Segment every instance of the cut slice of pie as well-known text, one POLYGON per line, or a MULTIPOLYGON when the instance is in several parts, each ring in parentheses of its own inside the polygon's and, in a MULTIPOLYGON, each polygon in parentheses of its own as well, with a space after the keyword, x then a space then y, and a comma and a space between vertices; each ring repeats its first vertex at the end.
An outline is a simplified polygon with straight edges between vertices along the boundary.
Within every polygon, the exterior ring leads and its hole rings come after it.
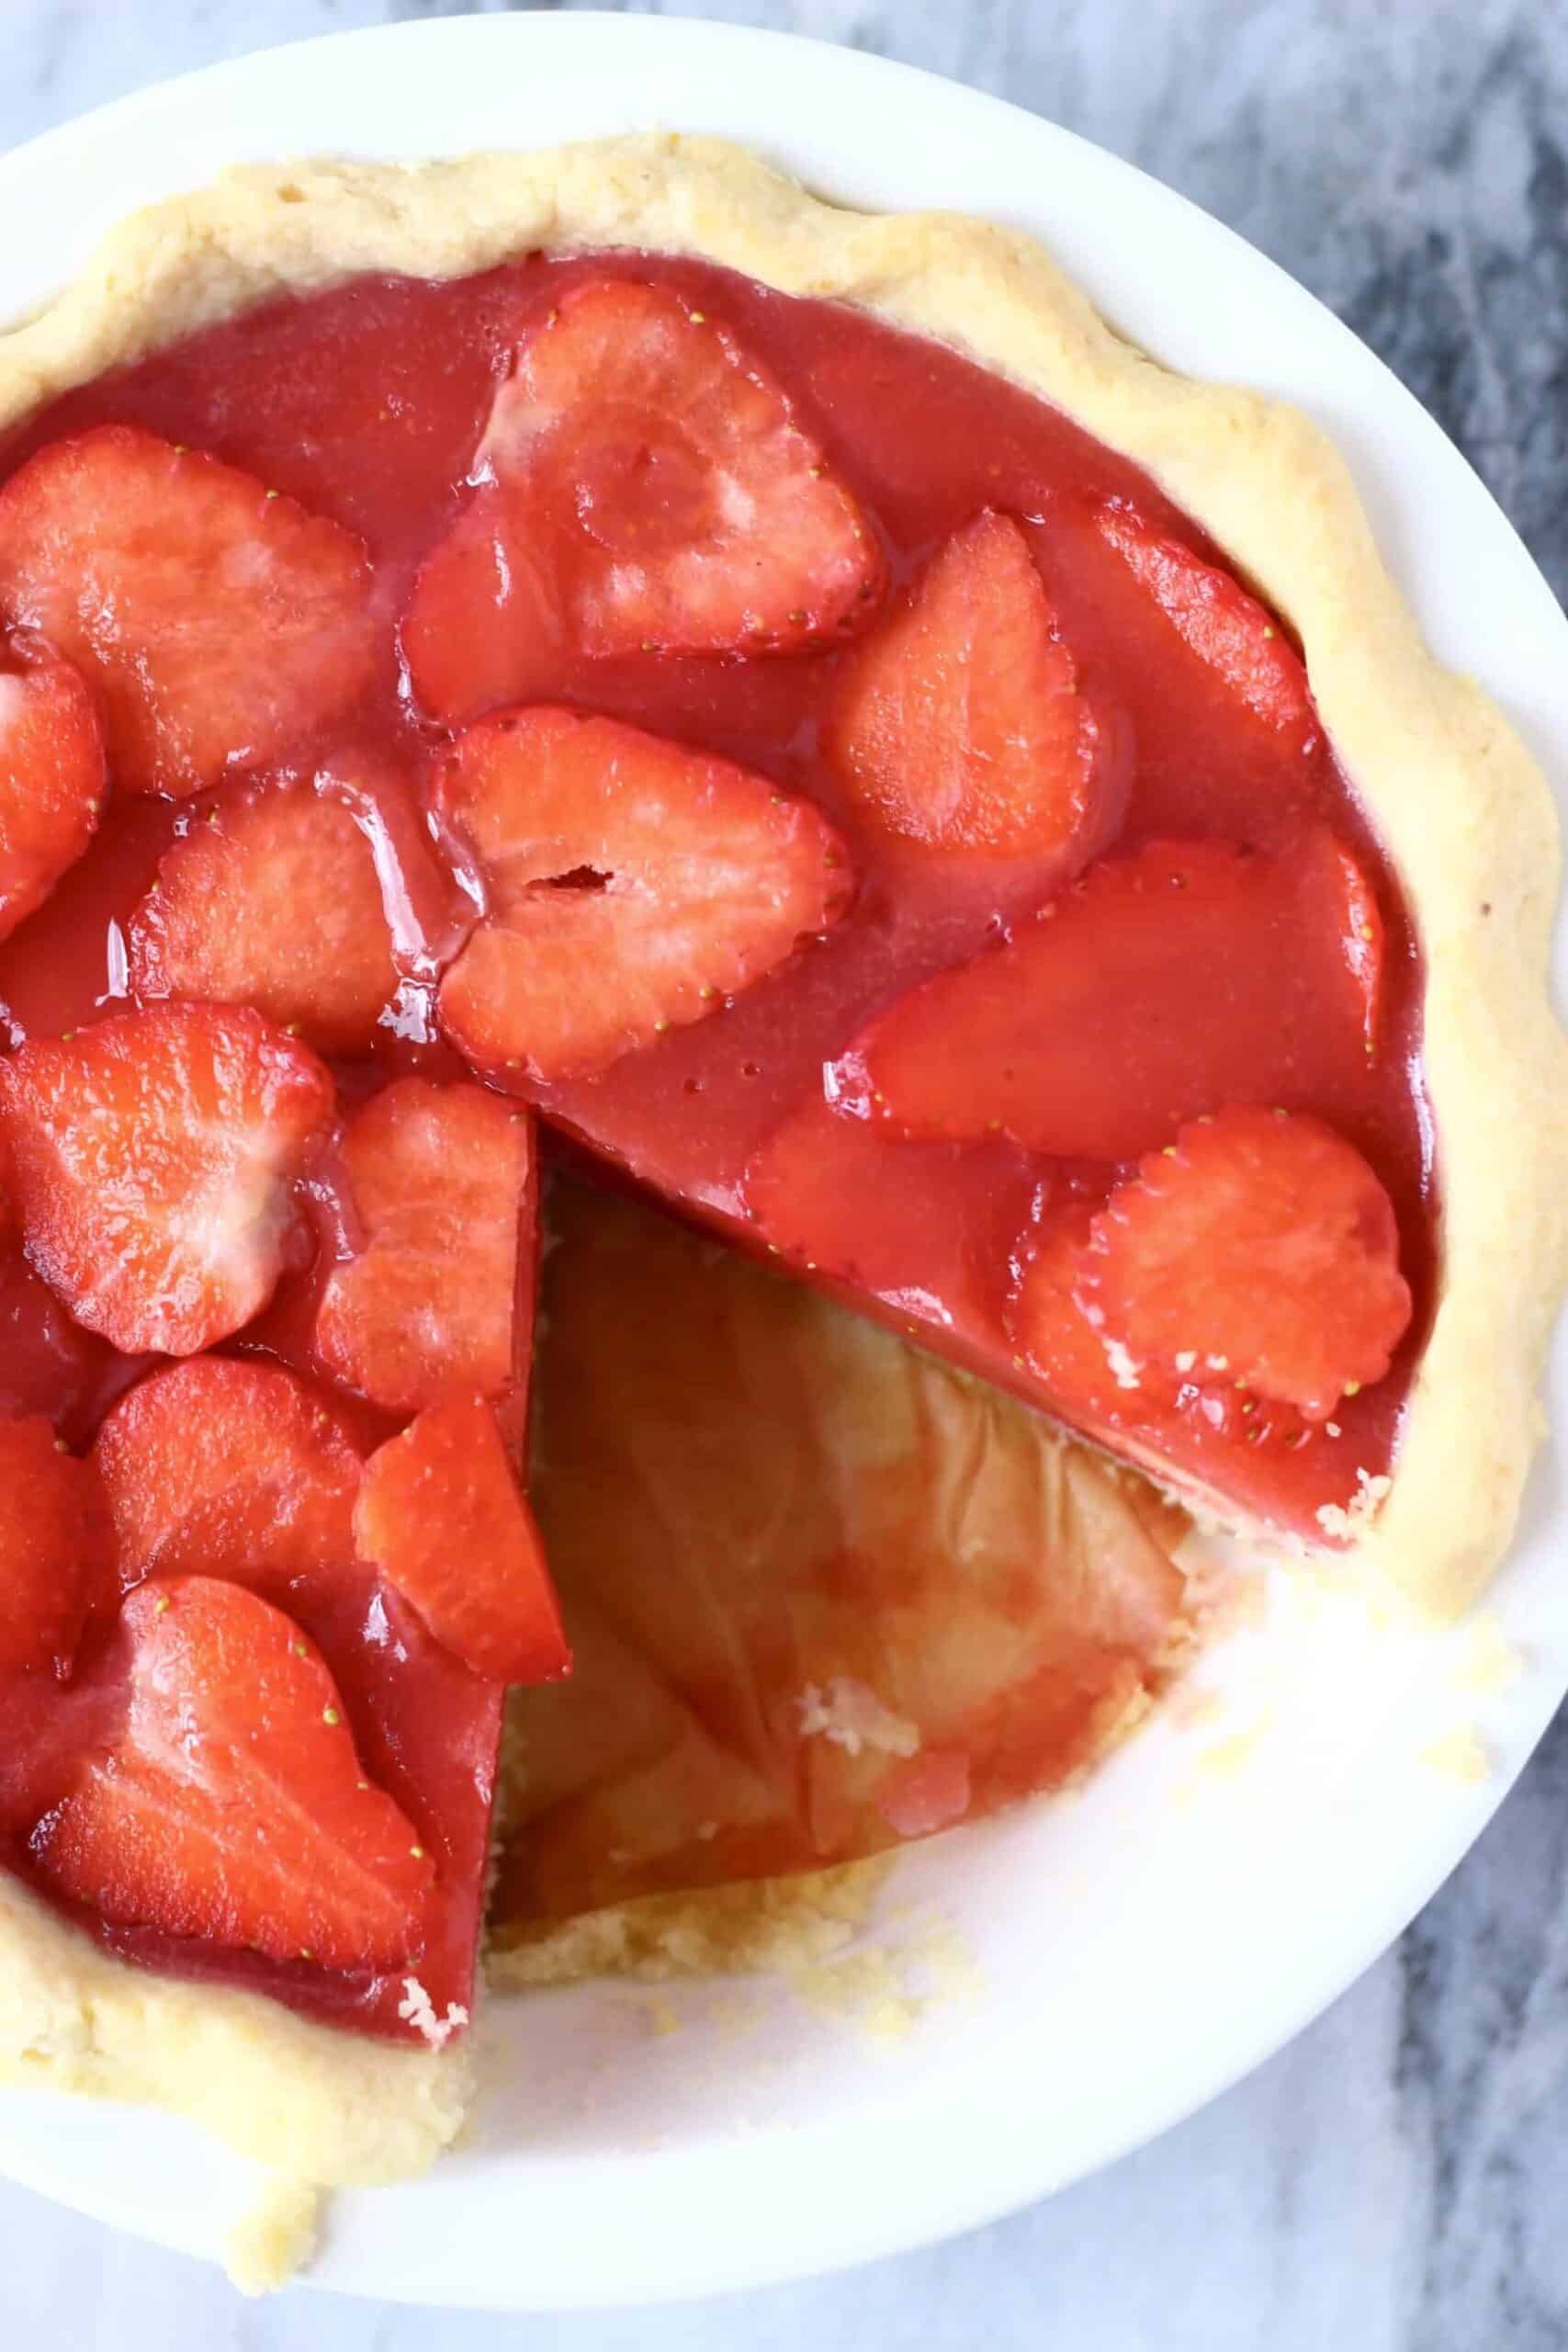
MULTIPOLYGON (((245 175, 127 227, 62 306, 0 341, 0 1447, 27 1504, 0 1532, 0 2064, 22 2076, 162 2099, 318 2181, 408 2170, 452 2134, 485 1872, 503 1677, 559 1675, 566 1642, 521 1486, 533 1317, 535 1115, 616 1180, 897 1330, 1232 1525, 1376 1563, 1439 1610, 1458 1606, 1503 1555, 1536 1435, 1539 1364, 1568 1257, 1568 1065, 1543 985, 1556 838, 1544 784, 1495 711, 1422 653, 1336 458, 1288 412, 1169 379, 1106 331, 1032 247, 962 220, 880 221, 823 206, 726 148, 637 140, 411 173, 344 166, 245 175)), ((815 1863, 1052 1779, 1111 1696, 1142 1688, 1169 1618, 1161 1503, 1132 1544, 1122 1477, 1075 1448, 1074 1505, 1115 1525, 1068 1553, 1087 1572, 1051 1610, 998 1568, 999 1683, 927 1577, 885 1665, 921 1752, 845 1774, 877 1687, 824 1562, 758 1613, 752 1717, 693 1745, 694 1690, 641 1575, 611 1638, 589 1610, 583 1677, 629 1738, 650 1668, 679 1695, 649 1735, 649 1778, 567 1754, 514 1863, 546 1909, 603 1898, 609 1847, 552 1838, 579 1799, 645 1872, 815 1863), (827 1712, 780 1733, 777 1694, 799 1667, 827 1712)), ((567 1451, 648 1471, 667 1381, 712 1367, 615 1356, 615 1297, 574 1330, 567 1451)), ((929 1367, 908 1379, 987 1419, 1018 1411, 929 1367)), ((571 1619, 584 1597, 568 1521, 552 1506, 571 1619)), ((581 1702, 543 1693, 568 1736, 581 1702)))

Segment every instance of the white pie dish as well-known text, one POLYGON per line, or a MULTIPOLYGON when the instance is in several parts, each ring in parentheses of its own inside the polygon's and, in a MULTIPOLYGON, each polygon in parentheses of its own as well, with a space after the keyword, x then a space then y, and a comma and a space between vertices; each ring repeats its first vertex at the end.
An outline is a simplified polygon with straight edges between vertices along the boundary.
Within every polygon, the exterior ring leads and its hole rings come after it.
MULTIPOLYGON (((1538 1478, 1520 1545, 1495 1605, 1530 1668, 1502 1698, 1457 1691, 1463 1642, 1368 1631, 1357 1611, 1327 1610, 1292 1633, 1284 1613, 1213 1661, 1230 1713, 1200 1734, 1165 1724, 1142 1739, 1076 1804, 1038 1810, 908 1858, 891 1902, 931 1905, 957 1923, 987 1977, 972 2004, 941 2004, 894 2053, 784 1999, 744 2037, 701 1990, 673 1997, 686 2030, 653 2036, 645 1998, 596 1989, 492 2012, 486 2073, 513 2084, 486 2107, 475 2143, 420 2187, 343 2201, 320 2275, 332 2284, 446 2302, 564 2306, 737 2285, 890 2250, 1020 2203, 1134 2144, 1230 2080, 1309 2017, 1394 1933, 1474 1836, 1568 1681, 1568 1603, 1552 1591, 1549 1479, 1538 1478), (1479 1720, 1495 1760, 1484 1785, 1443 1778, 1421 1751, 1479 1720), (1234 1777, 1193 1766, 1272 1695, 1279 1721, 1234 1777)), ((100 230, 147 198, 202 182, 227 163, 321 152, 411 157, 671 125, 738 138, 830 194, 880 208, 942 203, 1036 230, 1116 322, 1173 365, 1277 390, 1314 412, 1348 456, 1388 553, 1437 651, 1483 677, 1545 758, 1565 736, 1563 621, 1506 525, 1440 435, 1352 337, 1262 260, 1174 198, 1073 139, 971 94, 853 55, 718 28, 578 17, 459 22, 317 44, 171 85, 40 141, 0 167, 0 186, 34 240, 0 275, 0 313, 25 311, 72 273, 100 230), (1483 565, 1493 593, 1479 616, 1468 593, 1483 565)), ((19 2098, 0 2107, 0 2165, 126 2227, 211 2251, 241 2193, 233 2171, 174 2126, 137 2121, 132 2178, 123 2116, 19 2098)))

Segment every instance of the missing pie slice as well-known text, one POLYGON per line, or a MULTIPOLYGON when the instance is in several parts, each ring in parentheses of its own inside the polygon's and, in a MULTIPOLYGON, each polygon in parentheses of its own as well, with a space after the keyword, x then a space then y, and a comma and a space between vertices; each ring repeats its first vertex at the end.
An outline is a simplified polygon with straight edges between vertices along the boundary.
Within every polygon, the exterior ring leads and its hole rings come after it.
MULTIPOLYGON (((245 173, 128 225, 61 304, 0 342, 0 2052, 13 2075, 178 2108, 300 2178, 379 2179, 418 2167, 457 2126, 504 1688, 564 1674, 573 1624, 609 1729, 648 1732, 647 1761, 575 1747, 587 1701, 540 1691, 528 1713, 561 1737, 507 1849, 502 1913, 537 1922, 631 1893, 842 1860, 1059 1779, 1147 1689, 1174 1618, 1178 1509, 1362 1561, 1440 1612, 1460 1607, 1502 1557, 1540 1423, 1535 1386, 1564 1266, 1566 1060, 1543 980, 1556 834, 1544 783, 1495 710, 1422 653, 1336 458, 1288 411, 1172 379, 1109 334, 1033 247, 974 223, 830 210, 727 148, 637 140, 435 168, 245 173), (985 1418, 1034 1408, 1075 1442, 1049 1453, 1077 1584, 1044 1594, 1037 1561, 999 1566, 973 1642, 939 1575, 865 1607, 855 1558, 758 1554, 777 1589, 721 1596, 748 1631, 749 1716, 674 1653, 702 1612, 659 1610, 659 1564, 589 1591, 581 1507, 545 1486, 566 1628, 525 1490, 539 1128, 561 1149, 1016 1399, 908 1374, 985 1418)), ((616 1305, 640 1299, 650 1340, 665 1242, 608 1209, 560 1277, 583 1292, 542 1425, 545 1465, 649 1464, 668 1406, 658 1345, 617 1351, 616 1305)), ((680 1393, 727 1419, 687 1356, 680 1393)), ((674 1513, 667 1567, 693 1567, 674 1513)))
POLYGON ((1151 1486, 1003 1396, 835 1304, 627 1198, 560 1179, 550 1193, 532 1465, 537 1507, 570 1636, 575 1669, 560 1684, 513 1694, 500 1872, 489 1916, 491 1951, 521 1951, 535 1969, 607 1940, 608 1922, 567 1925, 630 1904, 621 1929, 634 1945, 653 1900, 850 1864, 1075 1779, 1140 1720, 1196 1637, 1179 1554, 1190 1521, 1151 1486))

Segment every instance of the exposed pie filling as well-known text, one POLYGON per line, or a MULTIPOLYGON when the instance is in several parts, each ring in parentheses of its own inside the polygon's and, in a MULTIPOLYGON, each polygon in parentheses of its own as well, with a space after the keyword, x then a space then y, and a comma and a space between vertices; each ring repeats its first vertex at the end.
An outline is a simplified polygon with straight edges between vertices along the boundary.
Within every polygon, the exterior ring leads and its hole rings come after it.
MULTIPOLYGON (((945 349, 692 263, 607 255, 525 262, 452 284, 371 280, 255 311, 51 403, 0 447, 0 1071, 6 1211, 0 1236, 0 1853, 31 1886, 127 1959, 264 1988, 312 2014, 396 2036, 466 2004, 479 1926, 502 1687, 561 1674, 567 1650, 520 1484, 531 1340, 536 1108, 552 1137, 1168 1481, 1287 1533, 1335 1540, 1382 1489, 1434 1294, 1437 1203, 1419 1069, 1421 964, 1406 907, 1321 729, 1290 636, 1145 476, 1041 403, 945 349)), ((811 1783, 774 1741, 723 1838, 701 1833, 702 1721, 638 1883, 804 1864, 958 1817, 958 1748, 995 1802, 1049 1777, 1017 1692, 989 1731, 895 1756, 902 1779, 811 1783)), ((1013 1592, 1009 1636, 1037 1704, 1115 1709, 1159 1646, 1160 1611, 1110 1643, 1104 1691, 1051 1612, 1013 1592)), ((524 1869, 547 1910, 626 1890, 551 1864, 547 1798, 524 1869)), ((546 1498, 565 1556, 582 1533, 558 1489, 546 1498)), ((775 1698, 800 1646, 755 1668, 775 1698)))
POLYGON ((1056 1434, 1043 1418, 812 1291, 626 1197, 558 1180, 551 1193, 535 1409, 534 1493, 575 1660, 569 1679, 513 1695, 500 1867, 488 1917, 492 1945, 534 1944, 559 1922, 630 1897, 687 1895, 686 1920, 701 1918, 705 1891, 840 1865, 1063 1784, 1139 1720, 1193 1639, 1187 1579, 1174 1556, 1189 1521, 1144 1478, 1056 1434))

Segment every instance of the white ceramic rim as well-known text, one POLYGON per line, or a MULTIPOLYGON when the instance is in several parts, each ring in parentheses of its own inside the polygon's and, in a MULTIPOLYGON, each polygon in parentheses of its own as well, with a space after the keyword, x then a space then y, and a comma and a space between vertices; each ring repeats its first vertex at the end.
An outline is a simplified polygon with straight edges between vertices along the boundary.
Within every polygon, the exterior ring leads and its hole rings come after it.
MULTIPOLYGON (((96 111, 0 160, 0 215, 28 224, 0 259, 0 316, 21 315, 69 277, 102 231, 140 203, 202 182, 231 162, 330 153, 406 159, 654 128, 737 138, 838 199, 889 209, 942 204, 1037 232, 1116 322, 1172 365, 1293 397, 1329 428, 1351 464, 1382 543, 1437 650, 1489 685, 1560 780, 1568 729, 1568 625, 1512 528, 1439 429, 1364 345, 1273 265, 1183 199, 1077 137, 998 101, 902 65, 788 36, 690 20, 585 14, 454 18, 329 37, 190 75, 96 111), (1469 592, 1484 571, 1485 611, 1469 592)), ((1568 1600, 1552 1564, 1556 1466, 1536 1478, 1519 1544, 1490 1606, 1528 1664, 1513 1690, 1483 1710, 1494 1772, 1482 1787, 1410 1769, 1453 1663, 1402 1651, 1386 1707, 1338 1780, 1304 1747, 1259 1804, 1292 1805, 1290 1871, 1243 1904, 1224 1849, 1263 1781, 1223 1798, 1173 1880, 1154 1839, 1134 1882, 1161 1922, 1161 1985, 1141 2005, 1112 1981, 1092 2018, 1104 2044, 1066 2103, 1035 2095, 1073 2078, 1058 2017, 1010 2007, 987 2049, 964 2041, 898 2075, 866 2070, 849 2109, 784 2113, 756 2130, 648 2149, 525 2145, 493 2125, 423 2184, 344 2198, 316 2278, 352 2291, 452 2305, 546 2310, 638 2302, 797 2277, 915 2246, 1010 2211, 1127 2153, 1237 2080, 1303 2026, 1379 1954, 1427 1899, 1485 1825, 1568 1688, 1568 1600)), ((233 2163, 165 2120, 15 2093, 0 2101, 0 2172, 106 2221, 194 2253, 215 2253, 240 2183, 233 2163)), ((1162 1766, 1157 1726, 1089 1791, 1081 1818, 1125 1830, 1128 1790, 1162 1766)), ((1033 1832, 1017 1822, 974 1834, 964 1868, 1015 1884, 1033 1832)), ((911 1863, 912 1884, 942 1879, 941 1842, 911 1863)), ((1141 1928, 1121 1888, 1110 1950, 1141 1928)), ((513 2010, 494 2020, 481 2051, 514 2046, 513 2010)), ((568 2035, 592 1995, 551 1996, 568 2035)))

